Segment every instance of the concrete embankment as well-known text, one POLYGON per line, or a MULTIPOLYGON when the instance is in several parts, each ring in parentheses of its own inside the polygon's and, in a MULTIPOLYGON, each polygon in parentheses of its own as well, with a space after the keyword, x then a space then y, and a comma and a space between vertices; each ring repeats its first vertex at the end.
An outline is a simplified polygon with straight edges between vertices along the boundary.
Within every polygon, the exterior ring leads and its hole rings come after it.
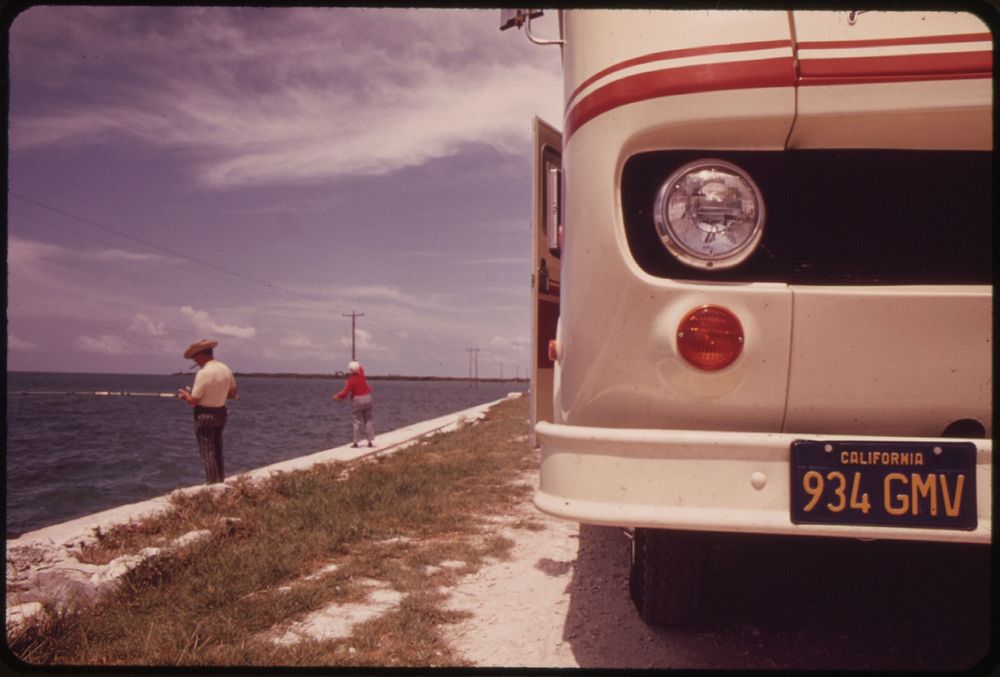
MULTIPOLYGON (((79 562, 75 555, 81 545, 94 539, 97 532, 130 522, 138 522, 170 509, 172 496, 205 491, 226 491, 234 482, 242 480, 262 481, 277 473, 304 470, 321 463, 349 462, 368 455, 393 453, 412 445, 430 435, 452 431, 482 418, 501 399, 377 435, 375 449, 364 446, 353 448, 348 444, 230 476, 222 485, 201 485, 182 488, 163 496, 118 507, 26 533, 7 542, 7 559, 6 618, 8 629, 41 610, 43 603, 61 603, 72 597, 95 600, 119 578, 146 558, 155 555, 161 549, 148 547, 138 554, 122 556, 105 565, 96 565, 79 562)), ((171 546, 178 546, 202 535, 194 533, 183 536, 171 546)), ((512 393, 507 397, 517 397, 521 393, 512 393)))

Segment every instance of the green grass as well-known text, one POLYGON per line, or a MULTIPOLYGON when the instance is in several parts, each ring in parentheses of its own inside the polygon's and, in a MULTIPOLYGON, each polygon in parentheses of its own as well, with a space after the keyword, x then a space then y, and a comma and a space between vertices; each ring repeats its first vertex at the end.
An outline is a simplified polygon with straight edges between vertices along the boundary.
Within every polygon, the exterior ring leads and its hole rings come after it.
POLYGON ((527 397, 494 406, 483 422, 452 433, 437 435, 395 455, 370 457, 350 464, 330 464, 276 476, 262 483, 241 482, 225 493, 204 492, 175 498, 171 511, 141 523, 124 525, 100 534, 95 543, 81 550, 81 558, 98 564, 149 545, 162 547, 183 533, 203 529, 212 535, 184 547, 167 550, 128 573, 114 592, 96 605, 68 605, 61 609, 48 609, 7 640, 12 652, 30 665, 462 666, 443 639, 443 627, 460 619, 462 614, 445 610, 439 586, 452 585, 490 559, 508 556, 511 542, 491 531, 488 517, 505 512, 526 498, 529 490, 518 478, 534 468, 535 459, 526 442, 527 397), (379 579, 404 595, 400 606, 356 628, 351 638, 276 645, 263 636, 274 628, 334 602, 358 601, 366 595, 360 579, 379 579), (301 580, 333 562, 338 568, 313 580, 301 580), (465 562, 461 569, 436 566, 445 561, 465 562))

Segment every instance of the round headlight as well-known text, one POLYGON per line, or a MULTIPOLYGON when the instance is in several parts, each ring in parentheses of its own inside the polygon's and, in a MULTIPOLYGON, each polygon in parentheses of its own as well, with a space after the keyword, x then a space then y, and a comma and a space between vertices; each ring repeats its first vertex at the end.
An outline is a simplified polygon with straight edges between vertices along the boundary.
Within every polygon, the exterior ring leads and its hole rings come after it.
POLYGON ((720 269, 737 265, 751 255, 761 240, 765 219, 765 208, 760 190, 747 173, 736 165, 720 160, 700 160, 685 165, 673 173, 662 186, 656 198, 654 219, 660 238, 671 253, 685 264, 696 267, 720 269))

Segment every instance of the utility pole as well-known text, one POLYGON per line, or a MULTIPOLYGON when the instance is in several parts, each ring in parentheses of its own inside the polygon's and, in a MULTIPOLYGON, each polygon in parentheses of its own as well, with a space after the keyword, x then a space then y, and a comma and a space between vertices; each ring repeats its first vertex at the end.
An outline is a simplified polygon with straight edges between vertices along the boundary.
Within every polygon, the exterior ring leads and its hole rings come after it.
POLYGON ((356 317, 362 317, 365 315, 362 313, 357 313, 353 311, 351 314, 341 314, 345 317, 350 317, 352 321, 352 344, 351 359, 353 362, 356 358, 356 333, 355 329, 356 325, 356 317))
POLYGON ((473 362, 475 365, 475 374, 474 379, 478 382, 478 358, 479 348, 468 348, 467 351, 469 354, 469 377, 471 381, 473 378, 473 362))

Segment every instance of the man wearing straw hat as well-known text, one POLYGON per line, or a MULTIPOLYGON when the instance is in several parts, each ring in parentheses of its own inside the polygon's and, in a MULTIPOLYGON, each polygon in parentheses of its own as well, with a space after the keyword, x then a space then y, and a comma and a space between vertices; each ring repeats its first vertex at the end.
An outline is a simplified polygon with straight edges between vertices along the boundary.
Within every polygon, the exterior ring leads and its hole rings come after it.
POLYGON ((226 399, 239 399, 235 379, 228 366, 214 358, 213 349, 219 343, 206 339, 201 339, 190 345, 184 354, 184 359, 193 359, 199 368, 193 387, 179 390, 178 396, 193 407, 195 432, 204 466, 207 484, 224 482, 223 451, 223 432, 227 417, 226 399))

